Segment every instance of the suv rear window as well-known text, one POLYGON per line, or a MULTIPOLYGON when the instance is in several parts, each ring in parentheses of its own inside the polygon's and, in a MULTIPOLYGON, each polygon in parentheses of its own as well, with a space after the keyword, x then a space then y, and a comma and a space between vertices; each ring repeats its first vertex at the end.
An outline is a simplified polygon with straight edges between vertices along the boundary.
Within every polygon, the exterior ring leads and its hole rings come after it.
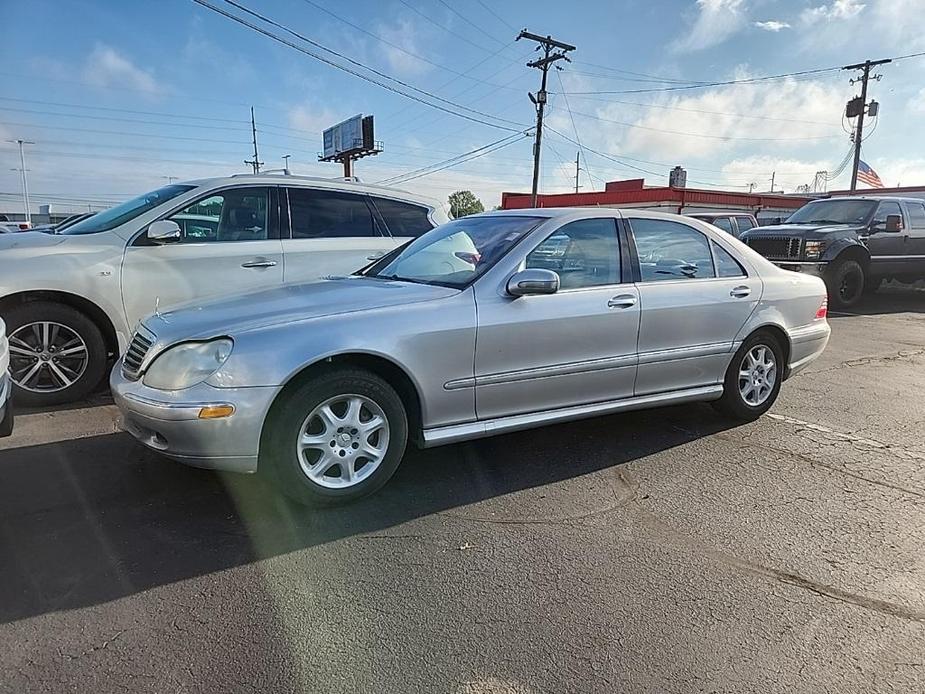
POLYGON ((377 197, 371 197, 373 203, 379 212, 393 237, 417 237, 435 227, 429 219, 429 212, 428 208, 418 205, 377 197))
POLYGON ((300 188, 288 188, 291 231, 292 239, 321 238, 370 237, 380 235, 371 210, 364 196, 336 191, 300 188))

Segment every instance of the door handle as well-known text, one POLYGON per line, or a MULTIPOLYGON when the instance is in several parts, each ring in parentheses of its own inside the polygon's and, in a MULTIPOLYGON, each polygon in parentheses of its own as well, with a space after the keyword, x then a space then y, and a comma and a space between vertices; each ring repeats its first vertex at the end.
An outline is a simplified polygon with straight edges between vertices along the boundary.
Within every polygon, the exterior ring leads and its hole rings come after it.
POLYGON ((744 285, 733 288, 730 292, 730 296, 737 298, 743 298, 748 296, 751 292, 750 288, 744 285))
POLYGON ((633 306, 637 303, 637 299, 634 295, 626 294, 613 296, 607 303, 608 308, 629 308, 633 306))
POLYGON ((276 266, 277 262, 272 260, 264 259, 256 259, 251 261, 246 262, 241 265, 242 268, 268 268, 276 266))

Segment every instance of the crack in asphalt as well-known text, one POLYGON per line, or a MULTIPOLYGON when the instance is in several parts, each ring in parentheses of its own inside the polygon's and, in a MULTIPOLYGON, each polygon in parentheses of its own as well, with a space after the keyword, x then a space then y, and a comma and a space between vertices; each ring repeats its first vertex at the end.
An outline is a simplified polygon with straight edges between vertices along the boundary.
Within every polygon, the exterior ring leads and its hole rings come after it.
POLYGON ((754 444, 741 438, 718 433, 717 438, 739 444, 757 450, 773 451, 782 455, 800 460, 814 466, 821 467, 851 478, 873 485, 879 486, 913 496, 925 499, 925 491, 919 491, 888 482, 874 479, 852 472, 841 467, 812 458, 804 454, 771 445, 766 443, 754 444))
POLYGON ((824 368, 815 370, 805 370, 797 374, 796 378, 806 375, 815 375, 843 369, 862 366, 888 364, 896 361, 900 361, 916 357, 925 355, 925 349, 914 349, 912 350, 901 350, 892 354, 877 356, 872 355, 860 357, 844 361, 838 364, 824 368))
POLYGON ((67 660, 75 660, 83 657, 100 650, 106 649, 109 645, 117 640, 123 634, 128 630, 122 629, 115 634, 98 645, 93 646, 77 655, 65 653, 63 651, 59 651, 60 655, 67 660))

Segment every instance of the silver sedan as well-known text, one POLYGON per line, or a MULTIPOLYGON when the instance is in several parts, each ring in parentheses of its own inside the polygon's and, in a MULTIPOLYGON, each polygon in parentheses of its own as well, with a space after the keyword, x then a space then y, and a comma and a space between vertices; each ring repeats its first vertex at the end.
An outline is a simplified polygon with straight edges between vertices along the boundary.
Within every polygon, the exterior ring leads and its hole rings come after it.
POLYGON ((471 216, 442 225, 351 276, 282 288, 147 317, 112 373, 111 386, 126 429, 147 446, 190 465, 243 472, 266 468, 284 492, 306 503, 335 503, 368 494, 385 484, 400 463, 408 441, 428 447, 608 413, 694 401, 711 401, 724 415, 749 421, 772 407, 783 381, 820 355, 829 340, 825 285, 817 278, 781 270, 727 234, 694 219, 652 212, 586 208, 508 211, 471 216))

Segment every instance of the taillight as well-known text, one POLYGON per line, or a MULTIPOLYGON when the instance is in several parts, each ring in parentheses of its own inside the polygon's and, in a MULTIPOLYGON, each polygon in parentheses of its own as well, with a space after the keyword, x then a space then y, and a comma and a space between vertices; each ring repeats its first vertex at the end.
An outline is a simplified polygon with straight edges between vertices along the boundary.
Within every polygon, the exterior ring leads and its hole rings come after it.
POLYGON ((816 312, 815 317, 816 320, 826 319, 827 315, 827 297, 824 297, 822 301, 821 305, 816 312))

